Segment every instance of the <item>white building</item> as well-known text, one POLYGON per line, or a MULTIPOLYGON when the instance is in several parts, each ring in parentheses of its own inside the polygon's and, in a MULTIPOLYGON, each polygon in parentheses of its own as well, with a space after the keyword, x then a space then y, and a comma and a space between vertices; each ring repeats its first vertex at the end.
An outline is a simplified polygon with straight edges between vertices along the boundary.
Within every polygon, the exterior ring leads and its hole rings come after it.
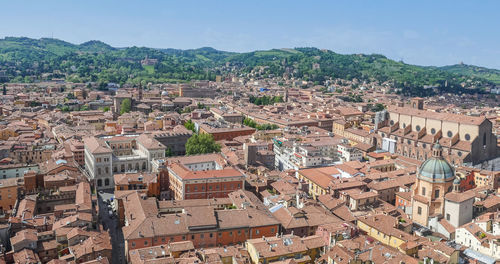
POLYGON ((284 141, 275 139, 273 150, 275 154, 275 168, 282 171, 287 170, 298 170, 302 168, 316 167, 321 166, 326 166, 334 164, 334 161, 338 160, 336 152, 336 145, 324 145, 320 147, 319 141, 312 144, 307 142, 301 143, 294 141, 284 141))
POLYGON ((341 159, 345 162, 354 161, 358 161, 362 160, 363 154, 362 156, 362 152, 352 146, 351 146, 347 144, 339 144, 337 148, 338 148, 338 152, 341 159))
POLYGON ((480 226, 474 222, 470 222, 456 229, 455 242, 464 246, 468 247, 473 250, 480 253, 493 258, 500 261, 500 242, 497 235, 492 234, 494 233, 499 233, 498 226, 499 225, 495 225, 497 230, 490 229, 490 230, 481 228, 480 226))
POLYGON ((107 136, 98 138, 94 137, 89 137, 84 139, 85 149, 85 166, 88 173, 89 180, 94 181, 98 189, 113 188, 113 173, 119 173, 145 171, 150 172, 152 169, 152 161, 158 159, 163 159, 165 156, 165 151, 166 147, 148 134, 139 135, 113 136, 107 136))
POLYGON ((12 164, 0 165, 0 178, 2 179, 23 177, 25 173, 31 171, 38 172, 40 167, 36 164, 21 164, 17 163, 19 164, 12 164))

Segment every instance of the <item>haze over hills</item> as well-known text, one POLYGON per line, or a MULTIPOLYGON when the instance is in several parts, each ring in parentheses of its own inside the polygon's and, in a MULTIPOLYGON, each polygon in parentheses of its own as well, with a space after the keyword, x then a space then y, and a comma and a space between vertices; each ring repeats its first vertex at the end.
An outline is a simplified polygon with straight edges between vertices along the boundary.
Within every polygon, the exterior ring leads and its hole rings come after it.
POLYGON ((100 41, 93 40, 78 45, 56 39, 47 38, 35 39, 20 37, 7 37, 0 40, 0 68, 8 77, 10 82, 33 81, 54 78, 64 78, 69 81, 80 82, 120 83, 145 81, 154 83, 200 79, 214 80, 216 75, 250 75, 255 78, 281 77, 285 75, 324 85, 326 80, 336 78, 352 80, 387 82, 396 88, 401 88, 403 93, 411 95, 425 95, 433 93, 433 89, 423 89, 429 87, 436 87, 442 92, 476 92, 495 85, 500 85, 500 70, 462 64, 440 67, 416 66, 392 60, 382 55, 374 54, 354 54, 346 55, 327 50, 311 48, 277 49, 241 53, 221 51, 208 47, 187 50, 173 49, 158 49, 142 47, 116 48, 100 41), (142 65, 140 61, 147 57, 155 61, 150 65, 142 65))

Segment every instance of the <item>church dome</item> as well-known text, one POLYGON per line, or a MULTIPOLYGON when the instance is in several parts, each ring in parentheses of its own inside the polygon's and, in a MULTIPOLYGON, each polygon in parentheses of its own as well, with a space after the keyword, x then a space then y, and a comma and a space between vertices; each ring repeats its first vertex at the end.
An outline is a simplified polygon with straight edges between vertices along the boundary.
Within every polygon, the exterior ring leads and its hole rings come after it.
POLYGON ((443 182, 453 180, 455 176, 453 167, 442 157, 442 146, 437 141, 433 148, 433 157, 428 159, 420 166, 419 173, 419 177, 428 181, 437 182, 443 182))

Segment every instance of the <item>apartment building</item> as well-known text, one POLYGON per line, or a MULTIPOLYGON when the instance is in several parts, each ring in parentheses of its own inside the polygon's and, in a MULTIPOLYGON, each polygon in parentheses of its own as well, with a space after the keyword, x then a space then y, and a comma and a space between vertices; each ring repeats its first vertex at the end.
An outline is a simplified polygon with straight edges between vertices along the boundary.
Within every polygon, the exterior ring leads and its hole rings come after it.
POLYGON ((232 167, 228 166, 220 154, 209 154, 193 156, 172 158, 167 160, 167 167, 170 187, 176 200, 195 199, 203 199, 227 197, 230 192, 244 188, 245 176, 244 174, 232 167))

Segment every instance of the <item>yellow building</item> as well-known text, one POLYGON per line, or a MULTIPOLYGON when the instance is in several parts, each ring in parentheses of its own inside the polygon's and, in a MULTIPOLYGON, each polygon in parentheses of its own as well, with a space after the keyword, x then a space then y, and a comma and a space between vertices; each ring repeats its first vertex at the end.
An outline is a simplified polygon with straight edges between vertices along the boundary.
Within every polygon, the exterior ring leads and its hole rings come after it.
POLYGON ((1 130, 0 131, 0 140, 8 140, 10 136, 11 137, 15 137, 19 135, 11 128, 5 128, 1 130))
POLYGON ((17 200, 18 196, 18 183, 19 181, 23 182, 23 179, 17 178, 7 178, 9 179, 4 179, 0 180, 0 213, 4 213, 9 211, 12 210, 17 200))
POLYGON ((292 235, 286 235, 279 237, 266 237, 247 240, 246 247, 252 263, 256 264, 263 263, 267 263, 289 259, 293 259, 297 263, 313 263, 320 255, 324 251, 325 241, 319 236, 300 237, 292 235))
POLYGON ((357 225, 360 230, 364 231, 367 235, 388 246, 395 248, 408 255, 416 255, 418 252, 418 243, 415 242, 417 238, 397 228, 399 220, 391 216, 382 214, 378 215, 375 215, 358 218, 357 225))
POLYGON ((319 168, 303 169, 298 171, 298 176, 299 180, 306 182, 309 186, 309 193, 315 200, 319 196, 329 193, 330 182, 335 179, 336 176, 340 177, 340 172, 336 168, 332 166, 333 167, 323 167, 319 168))

